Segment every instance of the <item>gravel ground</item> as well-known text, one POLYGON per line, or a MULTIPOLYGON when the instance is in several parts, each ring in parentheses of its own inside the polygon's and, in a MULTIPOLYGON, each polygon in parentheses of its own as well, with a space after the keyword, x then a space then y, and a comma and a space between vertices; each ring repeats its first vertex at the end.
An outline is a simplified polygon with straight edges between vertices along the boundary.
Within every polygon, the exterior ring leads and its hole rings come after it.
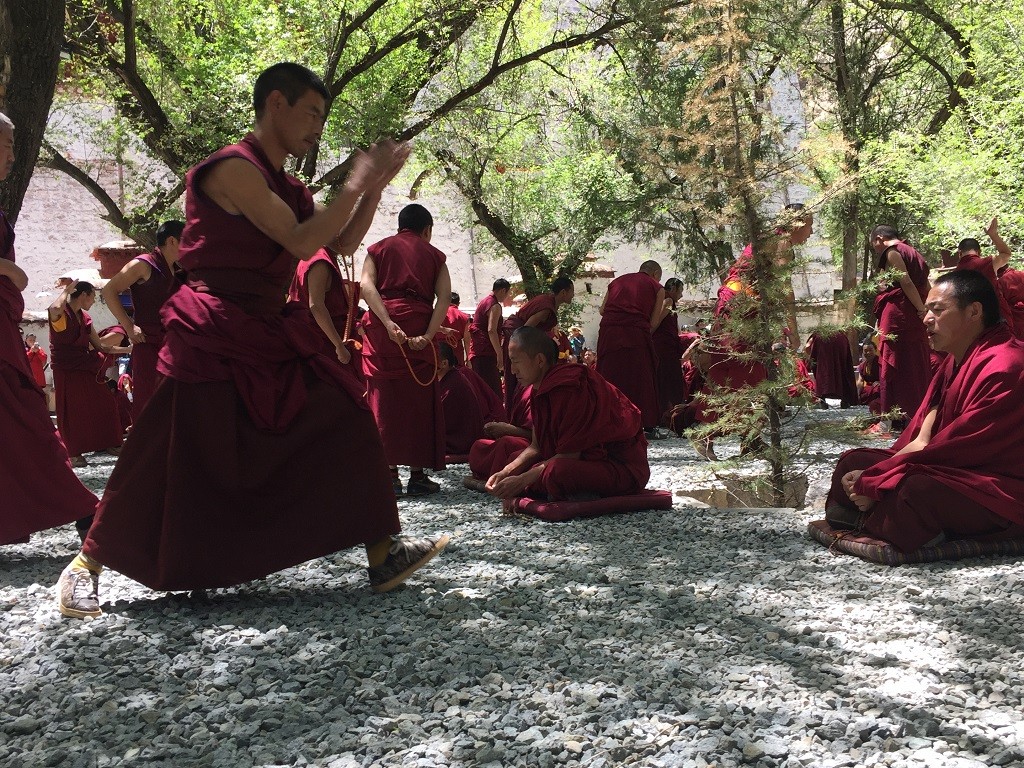
MULTIPOLYGON (((91 622, 59 618, 52 584, 77 547, 70 526, 0 550, 0 683, 5 701, 0 726, 0 766, 22 766, 557 766, 1020 766, 1024 760, 1022 613, 1022 567, 1008 558, 889 568, 831 555, 803 533, 820 509, 727 510, 674 508, 563 525, 500 516, 498 503, 461 488, 462 466, 439 473, 443 496, 399 503, 408 532, 452 531, 456 537, 444 554, 397 591, 381 597, 368 591, 360 552, 343 552, 234 589, 201 594, 157 594, 108 571, 100 581, 106 615, 91 622)), ((652 487, 677 487, 700 465, 685 441, 670 439, 651 446, 652 487)), ((820 437, 811 444, 807 466, 812 498, 820 498, 837 451, 858 439, 851 433, 837 441, 820 437)), ((111 459, 83 471, 83 478, 100 487, 113 464, 111 459)), ((852 413, 832 410, 809 414, 811 421, 838 420, 852 413)))

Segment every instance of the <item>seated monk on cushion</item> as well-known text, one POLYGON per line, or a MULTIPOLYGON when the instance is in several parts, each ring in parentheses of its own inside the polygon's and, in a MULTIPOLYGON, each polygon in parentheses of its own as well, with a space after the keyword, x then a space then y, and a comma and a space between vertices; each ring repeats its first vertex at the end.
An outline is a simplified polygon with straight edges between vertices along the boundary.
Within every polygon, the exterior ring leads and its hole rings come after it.
POLYGON ((1024 467, 1018 454, 1024 421, 1024 344, 1014 339, 1000 315, 997 295, 988 279, 973 270, 955 270, 938 278, 927 296, 924 322, 932 347, 947 354, 912 422, 890 450, 858 449, 845 453, 837 463, 826 505, 826 518, 834 528, 855 528, 907 552, 948 539, 979 538, 1013 538, 1024 536, 1024 467))
POLYGON ((442 342, 438 345, 439 355, 438 377, 446 434, 446 454, 450 456, 468 454, 474 442, 485 435, 485 424, 504 419, 504 406, 501 399, 476 372, 458 362, 455 350, 448 343, 442 342))
POLYGON ((614 496, 632 494, 644 489, 650 474, 639 410, 617 389, 586 366, 577 364, 556 365, 558 349, 546 333, 536 328, 523 327, 513 332, 508 348, 516 376, 523 385, 532 385, 531 408, 533 427, 531 441, 509 436, 496 440, 491 467, 474 466, 471 459, 471 469, 479 476, 488 476, 486 487, 491 494, 506 500, 525 495, 560 500, 583 496, 614 496))

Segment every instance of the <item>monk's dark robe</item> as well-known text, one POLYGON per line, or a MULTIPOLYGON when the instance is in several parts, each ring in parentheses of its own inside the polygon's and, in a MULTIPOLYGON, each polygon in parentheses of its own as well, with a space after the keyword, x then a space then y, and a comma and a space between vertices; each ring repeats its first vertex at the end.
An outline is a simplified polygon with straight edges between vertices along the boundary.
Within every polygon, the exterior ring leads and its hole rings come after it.
POLYGON ((657 364, 657 382, 659 420, 664 419, 665 415, 675 406, 682 403, 685 398, 685 388, 681 363, 681 357, 686 348, 678 330, 678 318, 674 310, 666 316, 652 334, 652 338, 657 364))
POLYGON ((51 366, 54 378, 57 427, 70 455, 78 456, 84 453, 112 449, 121 445, 123 432, 118 414, 115 396, 106 384, 104 372, 104 356, 90 345, 92 319, 86 311, 75 312, 65 305, 63 330, 58 330, 50 322, 51 366))
MULTIPOLYGON (((639 410, 617 389, 585 365, 566 364, 552 367, 542 381, 533 387, 531 402, 534 434, 545 468, 539 480, 526 491, 529 496, 560 500, 583 494, 606 496, 629 495, 643 490, 650 476, 647 454, 647 443, 642 430, 639 410), (579 458, 553 458, 557 455, 580 453, 579 458)), ((528 445, 528 441, 513 437, 503 437, 496 441, 478 441, 493 444, 493 471, 487 474, 487 467, 470 465, 476 475, 484 477, 502 468, 528 445)))
MULTIPOLYGON (((436 381, 437 367, 437 349, 431 343, 418 352, 392 341, 379 319, 370 311, 363 320, 364 336, 363 362, 367 385, 367 398, 376 418, 389 464, 440 469, 445 468, 445 429, 439 388, 436 381)), ((378 291, 391 319, 411 338, 425 333, 429 325, 434 305, 436 280, 446 258, 445 254, 408 229, 368 247, 376 269, 378 291)))
MULTIPOLYGON (((0 438, 4 446, 0 454, 0 487, 3 497, 0 507, 0 545, 27 541, 29 534, 91 516, 95 509, 97 499, 78 479, 71 468, 68 453, 52 425, 43 391, 34 381, 19 328, 24 310, 23 295, 9 278, 0 276, 0 438)), ((15 263, 15 232, 4 214, 0 210, 0 257, 15 263)))
POLYGON ((453 348, 457 360, 460 366, 466 363, 465 334, 471 323, 469 316, 464 313, 456 306, 450 305, 447 311, 445 319, 441 325, 445 328, 451 328, 452 332, 437 333, 434 338, 435 343, 447 343, 453 348))
POLYGON ((844 332, 838 331, 825 337, 816 332, 811 335, 808 352, 814 377, 814 391, 818 398, 826 398, 839 399, 843 408, 856 404, 858 400, 853 359, 848 338, 844 332))
MULTIPOLYGON (((125 390, 120 384, 119 360, 117 355, 104 354, 101 367, 104 373, 106 386, 112 391, 114 396, 119 425, 122 435, 131 428, 133 421, 133 403, 125 390)), ((106 341, 120 347, 127 347, 130 342, 125 329, 120 325, 115 325, 103 329, 98 332, 98 336, 106 341)))
POLYGON ((637 272, 617 277, 609 284, 600 321, 597 348, 597 371, 609 382, 619 389, 640 410, 642 426, 647 429, 657 426, 662 412, 659 405, 657 382, 657 358, 652 338, 651 319, 661 286, 655 279, 645 273, 637 272))
POLYGON ((535 314, 546 313, 544 318, 536 327, 550 335, 557 325, 557 310, 554 294, 550 293, 543 293, 526 302, 516 313, 505 319, 502 325, 502 344, 504 360, 504 393, 506 412, 510 414, 516 399, 516 395, 518 387, 518 380, 513 372, 508 353, 508 348, 510 337, 515 330, 525 325, 535 314))
POLYGON ((869 359, 863 359, 858 366, 858 371, 862 384, 859 395, 859 404, 868 406, 871 414, 881 414, 879 378, 879 366, 877 357, 869 359))
MULTIPOLYGON (((320 249, 312 258, 298 262, 289 291, 289 300, 309 307, 308 281, 310 271, 317 265, 324 265, 331 273, 330 286, 324 296, 324 305, 340 338, 346 340, 346 330, 351 341, 345 344, 351 355, 348 365, 359 379, 363 381, 362 344, 358 339, 358 324, 364 313, 363 309, 357 306, 350 312, 350 298, 358 302, 360 288, 357 282, 350 281, 343 278, 337 262, 326 249, 320 249)), ((333 357, 337 354, 331 341, 319 327, 322 353, 333 357)))
POLYGON ((876 501, 863 522, 863 532, 890 542, 903 551, 913 551, 943 533, 950 539, 978 537, 993 538, 1024 535, 1024 463, 1020 459, 1021 436, 1024 431, 1024 343, 1015 340, 1002 322, 982 334, 966 352, 959 367, 951 355, 933 378, 914 419, 890 450, 860 449, 844 453, 837 466, 827 504, 854 508, 839 484, 844 474, 855 469, 864 470, 853 491, 876 501), (929 410, 938 409, 929 444, 917 452, 895 455, 916 437, 929 410))
POLYGON ((504 421, 505 413, 502 401, 475 372, 462 366, 452 367, 440 382, 440 386, 446 433, 446 452, 450 455, 461 455, 468 454, 474 442, 484 437, 483 427, 487 422, 504 421))
MULTIPOLYGON (((497 356, 488 333, 488 316, 492 307, 501 305, 492 293, 484 297, 479 303, 474 313, 470 327, 470 348, 469 353, 470 365, 499 397, 503 395, 501 377, 497 364, 497 356)), ((497 330, 500 339, 502 332, 502 321, 499 314, 497 330)))
POLYGON ((152 396, 161 378, 157 370, 157 360, 164 336, 160 313, 163 304, 178 286, 174 271, 158 248, 152 253, 135 257, 151 267, 150 279, 134 284, 130 288, 134 310, 133 321, 145 336, 145 341, 134 343, 132 350, 132 379, 133 397, 132 408, 134 417, 139 414, 152 396))
MULTIPOLYGON (((880 291, 874 302, 874 312, 882 339, 879 351, 880 365, 880 402, 884 412, 899 408, 908 418, 917 411, 928 385, 931 374, 928 340, 924 325, 914 305, 904 292, 897 280, 880 291)), ((903 243, 897 243, 880 256, 877 269, 886 270, 886 254, 894 249, 902 256, 909 275, 923 302, 927 297, 929 268, 923 257, 913 248, 903 243)))
POLYGON ((1008 313, 1007 319, 1012 330, 1018 339, 1024 339, 1024 272, 1008 267, 1003 267, 998 274, 998 282, 1001 294, 1007 305, 1008 313))
POLYGON ((254 134, 222 149, 190 170, 186 178, 186 225, 181 239, 180 264, 188 279, 166 302, 161 313, 166 335, 157 366, 164 378, 139 418, 120 455, 83 548, 88 556, 154 589, 177 590, 231 586, 348 547, 378 541, 400 530, 396 502, 378 431, 362 397, 362 386, 352 369, 320 351, 319 331, 306 305, 284 302, 296 259, 244 217, 226 212, 203 194, 200 185, 212 166, 228 158, 240 158, 258 168, 272 192, 302 221, 314 214, 312 196, 302 183, 271 165, 254 134))
MULTIPOLYGON (((469 465, 473 474, 482 479, 486 479, 506 465, 509 460, 510 445, 516 446, 515 451, 521 450, 529 444, 529 440, 509 436, 505 442, 484 438, 478 439, 473 443, 469 452, 469 465), (522 440, 521 444, 509 441, 522 440)), ((530 403, 533 389, 532 385, 520 388, 512 412, 508 417, 507 423, 525 430, 532 432, 533 423, 530 403)))

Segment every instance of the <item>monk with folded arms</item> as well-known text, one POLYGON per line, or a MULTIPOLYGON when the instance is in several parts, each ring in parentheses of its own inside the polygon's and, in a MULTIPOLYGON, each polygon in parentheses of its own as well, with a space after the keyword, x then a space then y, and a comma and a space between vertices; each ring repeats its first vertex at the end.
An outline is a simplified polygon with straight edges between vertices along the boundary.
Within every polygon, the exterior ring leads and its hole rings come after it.
POLYGON ((254 86, 255 129, 238 143, 222 148, 187 172, 184 225, 178 259, 188 277, 161 309, 165 336, 157 368, 164 377, 138 420, 113 471, 80 554, 64 570, 57 589, 60 612, 78 618, 99 615, 98 578, 104 564, 158 591, 229 587, 357 544, 367 548, 369 582, 377 593, 393 589, 444 547, 449 538, 397 538, 401 526, 380 435, 364 401, 362 380, 321 342, 322 334, 307 306, 284 300, 298 260, 313 257, 324 245, 345 239, 345 227, 361 218, 360 206, 375 208, 379 192, 408 158, 409 147, 386 141, 355 155, 345 185, 327 207, 316 206, 306 185, 282 170, 287 156, 303 156, 321 137, 330 93, 318 76, 299 64, 281 63, 264 70, 254 86))
POLYGON ((998 296, 987 278, 974 270, 956 270, 938 278, 926 297, 923 321, 932 347, 948 354, 930 384, 912 422, 890 450, 858 449, 845 453, 837 463, 826 505, 826 518, 834 528, 851 528, 884 540, 906 553, 948 539, 981 538, 1015 538, 1024 535, 1024 468, 1019 453, 1024 397, 1024 344, 1014 339, 999 314, 998 296))
POLYGON ((477 475, 488 476, 486 490, 505 501, 525 494, 553 500, 629 495, 642 491, 650 476, 647 454, 647 442, 643 434, 639 409, 624 395, 595 372, 580 364, 557 364, 557 349, 553 340, 538 328, 524 326, 513 333, 508 346, 510 359, 521 386, 532 385, 531 406, 533 429, 530 441, 510 436, 500 438, 492 455, 493 467, 470 466, 477 475))

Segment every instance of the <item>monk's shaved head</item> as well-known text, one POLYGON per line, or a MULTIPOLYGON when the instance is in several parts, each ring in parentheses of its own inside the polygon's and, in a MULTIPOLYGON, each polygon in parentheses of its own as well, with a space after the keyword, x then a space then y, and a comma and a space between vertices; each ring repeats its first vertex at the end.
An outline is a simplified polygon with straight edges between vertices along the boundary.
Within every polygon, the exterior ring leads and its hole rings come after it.
POLYGON ((957 269, 940 276, 935 280, 934 287, 948 285, 951 290, 952 296, 959 309, 963 310, 973 303, 979 303, 982 309, 983 323, 985 328, 990 328, 1000 322, 1001 318, 998 296, 995 289, 986 277, 978 271, 969 269, 957 269))
POLYGON ((638 271, 648 275, 660 282, 662 271, 660 264, 652 260, 647 260, 640 265, 638 271))
POLYGON ((554 366, 558 359, 558 348, 553 339, 544 332, 532 326, 524 326, 515 330, 510 337, 510 345, 515 345, 530 358, 539 355, 543 355, 550 366, 554 366))
POLYGON ((4 113, 0 111, 0 131, 14 131, 15 126, 12 120, 4 113))

